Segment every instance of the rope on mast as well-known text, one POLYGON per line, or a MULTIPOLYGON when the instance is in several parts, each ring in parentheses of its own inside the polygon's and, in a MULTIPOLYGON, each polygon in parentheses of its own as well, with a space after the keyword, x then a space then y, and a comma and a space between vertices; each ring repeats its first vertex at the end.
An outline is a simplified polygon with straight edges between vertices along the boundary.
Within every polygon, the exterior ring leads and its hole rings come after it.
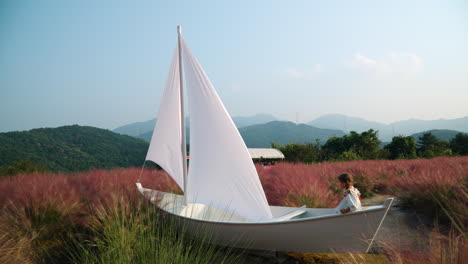
POLYGON ((187 203, 187 162, 186 145, 185 126, 184 105, 183 82, 183 72, 182 61, 181 42, 182 34, 180 25, 177 26, 178 38, 178 45, 179 67, 180 95, 181 113, 181 132, 182 140, 181 149, 183 157, 182 156, 183 166, 183 173, 184 199, 186 205, 187 203))

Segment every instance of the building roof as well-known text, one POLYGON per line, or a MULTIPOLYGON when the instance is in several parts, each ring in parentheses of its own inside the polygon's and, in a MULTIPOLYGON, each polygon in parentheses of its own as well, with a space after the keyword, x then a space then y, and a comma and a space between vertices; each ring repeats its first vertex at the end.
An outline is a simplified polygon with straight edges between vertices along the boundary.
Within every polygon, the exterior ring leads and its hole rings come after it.
POLYGON ((271 148, 248 148, 248 150, 250 154, 252 159, 261 159, 259 158, 268 159, 284 159, 285 157, 283 153, 277 149, 271 148))

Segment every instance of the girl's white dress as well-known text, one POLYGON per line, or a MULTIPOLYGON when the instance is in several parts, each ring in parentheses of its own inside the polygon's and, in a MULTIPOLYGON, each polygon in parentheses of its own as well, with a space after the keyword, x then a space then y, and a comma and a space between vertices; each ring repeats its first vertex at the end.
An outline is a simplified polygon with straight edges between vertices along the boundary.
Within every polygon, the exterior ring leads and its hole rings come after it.
POLYGON ((345 190, 344 191, 344 197, 336 209, 336 214, 341 214, 340 210, 343 209, 349 208, 351 213, 352 212, 357 211, 361 209, 360 194, 359 190, 354 187, 349 188, 351 189, 345 190))

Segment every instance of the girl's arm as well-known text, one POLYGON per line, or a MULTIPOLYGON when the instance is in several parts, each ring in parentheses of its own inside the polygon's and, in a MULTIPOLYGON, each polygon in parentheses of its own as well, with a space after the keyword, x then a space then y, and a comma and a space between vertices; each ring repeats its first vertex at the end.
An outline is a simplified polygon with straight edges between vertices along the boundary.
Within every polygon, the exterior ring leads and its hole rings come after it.
POLYGON ((354 212, 355 211, 361 209, 361 203, 358 197, 350 193, 347 196, 348 200, 348 203, 350 211, 354 212))
POLYGON ((356 211, 356 210, 361 209, 361 204, 358 197, 350 193, 348 193, 343 199, 341 206, 339 209, 339 211, 343 214, 356 211))
POLYGON ((350 202, 349 198, 350 194, 347 194, 342 200, 337 208, 337 213, 340 212, 341 214, 345 214, 351 211, 350 206, 351 203, 350 202))
POLYGON ((351 211, 352 210, 348 207, 349 208, 341 209, 340 208, 340 212, 343 214, 345 214, 351 211))

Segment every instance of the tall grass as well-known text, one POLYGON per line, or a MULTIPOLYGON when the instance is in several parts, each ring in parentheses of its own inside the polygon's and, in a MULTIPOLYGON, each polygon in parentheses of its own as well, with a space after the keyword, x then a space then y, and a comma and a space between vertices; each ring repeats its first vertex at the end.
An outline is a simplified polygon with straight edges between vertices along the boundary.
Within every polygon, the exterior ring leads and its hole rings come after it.
POLYGON ((459 230, 465 230, 468 219, 467 208, 468 194, 468 157, 457 157, 453 158, 441 157, 440 158, 390 161, 356 161, 333 163, 324 163, 312 165, 284 163, 280 163, 268 170, 264 170, 261 166, 257 166, 258 171, 269 202, 274 205, 284 205, 299 206, 306 204, 311 207, 334 207, 342 196, 338 186, 337 175, 346 172, 353 174, 356 182, 355 186, 362 192, 363 198, 370 197, 376 194, 390 194, 398 197, 402 207, 411 209, 426 215, 431 219, 437 218, 443 223, 455 223, 459 230))
MULTIPOLYGON (((399 229, 389 233, 387 238, 378 242, 381 248, 381 252, 388 256, 393 263, 460 263, 468 258, 468 245, 466 241, 466 226, 468 222, 468 157, 457 157, 453 158, 441 157, 440 158, 390 161, 357 161, 317 164, 313 165, 282 163, 266 170, 259 166, 257 167, 269 204, 280 205, 300 206, 304 204, 313 207, 334 207, 342 196, 336 176, 344 172, 348 172, 354 175, 356 184, 365 198, 380 194, 391 195, 397 197, 401 208, 414 216, 408 225, 413 225, 413 229, 404 235, 399 229), (412 240, 411 247, 404 247, 394 243, 400 239, 412 240)), ((367 261, 356 259, 349 255, 345 261, 342 255, 335 258, 338 263, 368 263, 367 261)))
POLYGON ((468 256, 468 246, 463 235, 453 228, 448 233, 440 231, 438 225, 434 225, 432 229, 422 227, 421 232, 409 234, 413 241, 413 245, 404 247, 399 245, 390 239, 377 241, 376 242, 380 247, 379 252, 385 254, 391 261, 391 263, 402 264, 417 264, 421 263, 434 264, 448 264, 465 263, 468 256))
MULTIPOLYGON (((135 169, 109 171, 101 170, 70 175, 60 174, 32 174, 0 179, 0 202, 2 206, 0 220, 0 263, 183 263, 234 263, 240 260, 241 254, 236 251, 217 247, 211 244, 208 238, 200 240, 192 240, 180 227, 179 223, 162 215, 155 206, 143 200, 138 193, 134 185, 140 171, 135 169)), ((141 181, 152 188, 163 190, 177 190, 175 183, 162 171, 144 171, 141 181)), ((208 229, 199 232, 210 232, 208 229)))
POLYGON ((319 207, 335 207, 341 196, 335 191, 329 188, 329 181, 328 176, 324 177, 316 170, 312 167, 304 164, 280 163, 266 171, 262 167, 257 165, 257 170, 265 192, 270 205, 295 206, 299 206, 306 205, 310 208, 319 207))
MULTIPOLYGON (((140 173, 140 169, 120 169, 111 171, 101 170, 71 174, 33 173, 0 178, 0 263, 155 263, 201 263, 242 262, 241 254, 211 245, 208 237, 201 241, 192 239, 178 229, 179 224, 159 213, 155 207, 142 200, 134 185, 140 173)), ((468 221, 468 157, 426 159, 424 160, 372 161, 356 161, 307 165, 302 164, 280 163, 266 170, 258 165, 257 169, 268 200, 271 205, 320 207, 335 207, 342 196, 336 177, 339 173, 348 172, 355 175, 357 186, 366 197, 378 194, 388 194, 396 196, 403 207, 436 222, 427 228, 423 235, 412 239, 423 241, 417 250, 406 251, 389 241, 380 241, 386 254, 396 263, 415 263, 419 260, 446 263, 464 258, 459 256, 468 251, 466 242, 466 225, 468 221)), ((164 171, 144 170, 141 176, 141 181, 145 187, 171 192, 180 193, 180 189, 164 171)))
MULTIPOLYGON (((75 263, 159 263, 235 263, 240 259, 241 255, 235 251, 218 247, 210 243, 208 236, 200 240, 194 240, 189 237, 184 225, 179 223, 172 217, 165 215, 154 206, 140 200, 136 202, 130 202, 116 196, 110 208, 100 207, 92 215, 90 225, 93 241, 84 241, 76 240, 76 246, 68 251, 75 263)), ((209 232, 209 230, 199 230, 199 232, 209 232)))

